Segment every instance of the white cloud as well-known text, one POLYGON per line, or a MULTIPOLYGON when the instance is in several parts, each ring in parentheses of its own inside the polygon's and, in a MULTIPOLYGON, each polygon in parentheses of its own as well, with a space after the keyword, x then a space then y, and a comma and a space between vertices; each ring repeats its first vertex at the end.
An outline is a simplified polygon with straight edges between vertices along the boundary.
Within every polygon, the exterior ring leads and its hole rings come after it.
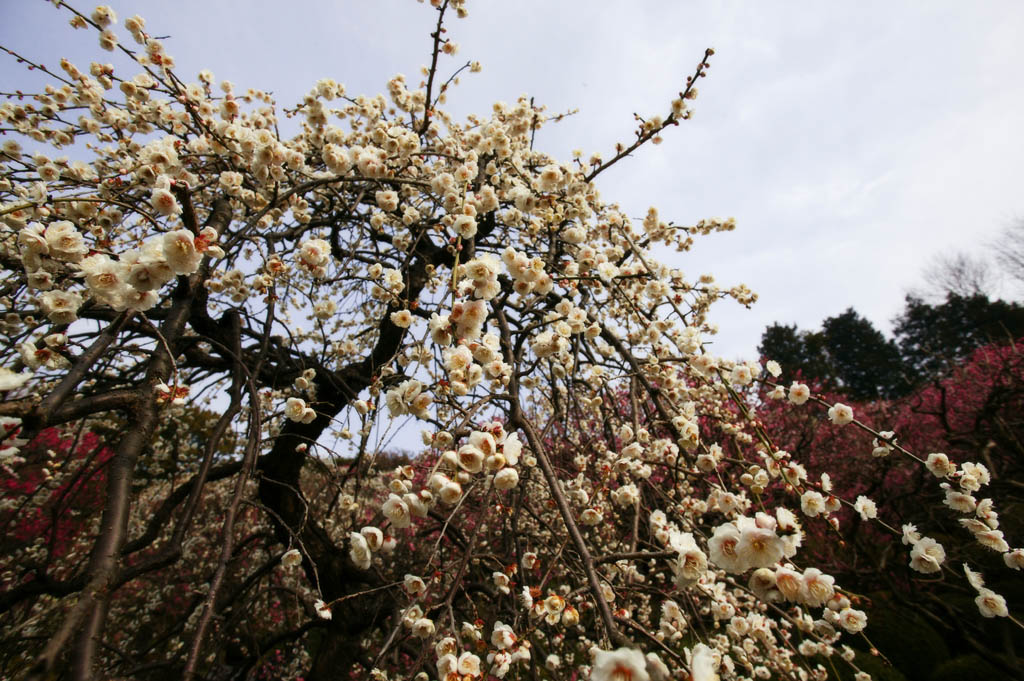
MULTIPOLYGON (((469 19, 449 22, 449 34, 460 46, 459 55, 442 63, 447 72, 470 58, 483 62, 483 73, 465 76, 451 94, 448 107, 461 114, 487 111, 491 102, 529 92, 552 113, 579 107, 579 113, 539 133, 538 146, 564 157, 575 147, 609 154, 615 141, 630 139, 634 114, 662 114, 708 45, 717 49, 708 78, 702 80, 694 119, 668 132, 663 145, 646 149, 600 178, 601 193, 640 217, 652 203, 667 218, 686 225, 711 215, 736 215, 738 231, 701 239, 692 253, 664 256, 688 273, 714 272, 722 286, 742 281, 762 295, 751 312, 725 301, 713 315, 723 328, 717 347, 727 355, 751 354, 765 325, 775 320, 810 327, 851 305, 882 327, 901 308, 902 294, 934 251, 973 248, 1024 212, 1019 184, 1024 157, 1024 133, 1018 115, 1024 108, 1024 82, 1019 76, 1024 4, 1007 0, 987 3, 874 1, 855 3, 656 3, 528 0, 506 3, 469 1, 469 19)), ((172 36, 166 43, 186 79, 203 67, 240 85, 270 88, 281 105, 292 104, 320 77, 334 77, 355 94, 380 92, 389 76, 402 71, 416 84, 418 67, 426 63, 434 13, 428 5, 402 0, 353 3, 180 0, 174 3, 112 2, 120 17, 141 12, 154 34, 172 36)), ((83 67, 95 56, 94 36, 66 28, 66 18, 46 3, 6 3, 0 44, 55 62, 54 45, 83 67)), ((0 62, 6 90, 32 81, 11 59, 0 62)))

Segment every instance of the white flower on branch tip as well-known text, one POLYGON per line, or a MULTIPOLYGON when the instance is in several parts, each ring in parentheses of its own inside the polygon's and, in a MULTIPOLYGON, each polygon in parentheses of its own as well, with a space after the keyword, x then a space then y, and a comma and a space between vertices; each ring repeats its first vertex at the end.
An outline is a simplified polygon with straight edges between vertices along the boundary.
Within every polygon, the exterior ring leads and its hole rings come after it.
POLYGON ((475 654, 468 652, 464 652, 458 657, 457 664, 457 670, 459 674, 472 676, 474 677, 480 675, 480 658, 475 654))
POLYGON ((433 621, 425 617, 417 620, 413 623, 412 630, 413 635, 422 639, 427 639, 434 635, 435 625, 433 621))
POLYGON ((91 20, 102 28, 106 28, 111 25, 117 22, 116 14, 110 6, 106 5, 100 5, 95 8, 91 15, 91 20))
POLYGON ((879 458, 887 456, 892 452, 896 441, 895 433, 892 431, 879 431, 879 437, 873 439, 872 444, 873 448, 872 452, 872 456, 879 458))
POLYGON ((962 513, 970 513, 974 512, 977 506, 976 500, 972 495, 953 488, 947 483, 942 483, 945 493, 945 498, 943 503, 952 509, 962 513))
POLYGON ((330 246, 327 241, 318 238, 306 240, 300 243, 299 254, 300 263, 311 270, 315 270, 327 263, 330 257, 330 246))
POLYGON ((740 530, 732 523, 726 523, 715 528, 712 536, 708 541, 708 549, 709 559, 712 563, 730 573, 740 573, 745 571, 748 567, 737 551, 737 547, 740 540, 740 530))
POLYGON ((399 199, 397 192, 393 190, 387 190, 383 191, 377 191, 375 194, 375 200, 378 206, 383 210, 389 212, 393 212, 397 210, 399 199))
POLYGON ((976 590, 980 590, 984 585, 984 580, 981 574, 971 569, 967 563, 963 563, 963 567, 968 583, 976 590))
POLYGON ((508 575, 502 571, 494 571, 492 574, 492 582, 499 592, 506 595, 510 594, 510 580, 508 575))
POLYGON ((406 574, 403 581, 403 585, 407 593, 411 596, 416 596, 426 591, 426 585, 422 578, 418 576, 410 574, 406 574))
POLYGON ((328 620, 332 619, 332 613, 329 605, 328 605, 321 599, 317 599, 314 603, 314 609, 316 613, 321 619, 328 620))
POLYGON ((1010 548, 1003 535, 1001 530, 990 529, 973 533, 976 540, 982 545, 990 549, 1003 553, 1007 552, 1010 548))
POLYGON ((466 215, 459 215, 452 224, 452 230, 460 237, 464 239, 469 239, 475 236, 477 232, 477 225, 476 221, 473 217, 466 215))
POLYGON ((497 678, 502 679, 506 676, 511 667, 513 660, 511 653, 504 651, 500 651, 489 654, 487 659, 491 666, 489 673, 497 678))
POLYGON ((852 634, 860 633, 867 625, 867 619, 866 615, 863 611, 847 607, 839 612, 839 623, 842 628, 852 634))
POLYGON ((484 458, 484 454, 480 448, 470 444, 464 444, 458 451, 458 465, 467 472, 473 474, 481 472, 483 468, 484 458))
POLYGON ((519 596, 519 601, 524 609, 527 611, 532 611, 534 607, 534 599, 530 589, 528 586, 524 586, 519 596))
POLYGON ((129 268, 127 284, 140 291, 146 291, 159 289, 166 283, 174 278, 176 273, 169 263, 165 255, 163 238, 151 238, 144 243, 141 249, 133 249, 122 255, 120 259, 129 268))
POLYGON ((629 483, 617 488, 611 492, 612 499, 619 507, 628 507, 633 505, 639 500, 639 491, 635 484, 629 483))
POLYGON ((460 483, 453 481, 448 481, 439 488, 438 496, 445 505, 454 505, 459 502, 462 496, 462 489, 460 483))
POLYGON ((303 399, 294 397, 290 397, 286 401, 284 412, 285 416, 292 421, 301 422, 303 419, 307 405, 303 399))
POLYGON ((505 435, 500 444, 502 449, 502 453, 510 466, 514 466, 518 464, 522 449, 522 444, 519 439, 518 434, 513 432, 505 435))
POLYGON ((829 408, 828 412, 828 416, 831 422, 838 426, 846 425, 854 420, 854 416, 852 408, 844 404, 838 402, 829 408))
POLYGON ((412 324, 414 318, 411 312, 407 309, 403 309, 391 313, 389 317, 390 321, 396 326, 403 329, 409 328, 412 324))
POLYGON ((780 567, 775 568, 775 584, 780 593, 788 600, 794 602, 800 601, 803 584, 801 575, 788 567, 780 567))
POLYGON ((921 540, 921 536, 914 524, 904 524, 902 527, 902 543, 905 545, 912 545, 921 540))
POLYGON ((612 263, 609 262, 605 262, 598 265, 597 272, 600 279, 607 284, 611 284, 612 280, 619 276, 619 268, 612 263))
POLYGON ((781 592, 776 588, 777 584, 776 575, 774 570, 767 568, 759 568, 751 574, 748 584, 748 588, 760 599, 765 602, 772 602, 781 600, 782 596, 781 592))
POLYGON ((961 488, 968 491, 979 491, 981 487, 990 483, 991 476, 986 466, 983 464, 971 462, 964 462, 961 466, 960 474, 958 481, 961 488))
POLYGON ((80 274, 85 277, 86 284, 94 294, 114 293, 125 284, 128 272, 125 265, 104 254, 95 254, 83 259, 78 265, 80 274))
POLYGON ((745 386, 750 384, 753 378, 750 368, 744 364, 738 364, 730 371, 730 383, 734 385, 745 386))
POLYGON ((1006 617, 1009 615, 1006 603, 1005 598, 988 588, 980 588, 975 601, 981 615, 986 618, 999 617, 1006 617))
POLYGON ((859 495, 855 502, 854 507, 863 520, 869 520, 877 517, 877 507, 874 501, 863 495, 859 495))
POLYGON ((741 518, 738 522, 741 532, 740 539, 735 549, 740 560, 747 569, 754 568, 772 567, 782 559, 785 551, 784 541, 775 532, 773 522, 772 527, 766 527, 754 520, 747 518, 741 518))

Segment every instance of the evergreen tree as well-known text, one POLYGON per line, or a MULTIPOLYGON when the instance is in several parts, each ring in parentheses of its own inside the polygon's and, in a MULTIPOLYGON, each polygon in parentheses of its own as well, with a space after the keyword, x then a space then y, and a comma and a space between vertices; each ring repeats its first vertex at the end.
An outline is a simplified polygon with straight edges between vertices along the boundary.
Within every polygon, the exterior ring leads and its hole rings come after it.
POLYGON ((867 319, 861 316, 851 307, 842 313, 824 320, 822 327, 822 332, 825 348, 830 358, 837 381, 843 391, 855 399, 873 399, 898 396, 907 392, 909 385, 903 376, 900 354, 895 343, 887 338, 867 319))
POLYGON ((821 331, 801 331, 794 325, 773 324, 764 331, 759 349, 760 355, 779 361, 787 372, 798 373, 804 379, 819 382, 823 388, 842 392, 854 399, 874 399, 904 394, 910 387, 904 376, 898 348, 894 342, 885 338, 868 320, 849 307, 845 312, 824 320, 821 331))
POLYGON ((1000 300, 992 300, 983 295, 962 296, 950 293, 942 304, 929 304, 917 297, 907 296, 905 310, 895 321, 895 333, 903 361, 909 375, 916 384, 939 376, 955 363, 967 357, 974 349, 993 342, 1008 342, 1024 336, 1024 306, 1000 300))

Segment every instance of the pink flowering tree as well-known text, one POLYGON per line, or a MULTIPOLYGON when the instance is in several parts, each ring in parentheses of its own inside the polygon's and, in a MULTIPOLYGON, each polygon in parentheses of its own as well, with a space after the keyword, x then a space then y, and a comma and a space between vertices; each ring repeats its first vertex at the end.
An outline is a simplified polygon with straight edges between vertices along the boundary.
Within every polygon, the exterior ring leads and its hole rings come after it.
MULTIPOLYGON (((908 535, 885 530, 885 524, 933 533, 945 545, 946 563, 993 575, 987 586, 1017 598, 1020 591, 1015 574, 1001 572, 1007 536, 1017 535, 1024 529, 1013 510, 1024 501, 1017 481, 1022 475, 1021 437, 1024 429, 1020 416, 1024 394, 1024 357, 1021 344, 983 346, 949 373, 903 398, 851 404, 864 428, 837 426, 779 400, 764 399, 757 418, 808 472, 808 478, 821 480, 838 499, 853 500, 823 521, 805 523, 805 553, 857 591, 875 594, 895 604, 911 605, 960 652, 981 654, 986 659, 1012 663, 1014 635, 1004 633, 993 619, 973 618, 975 590, 956 579, 954 571, 930 576, 901 563, 908 535), (983 499, 967 493, 957 481, 970 467, 948 477, 949 466, 937 466, 944 458, 952 463, 981 460, 988 480, 983 499), (925 466, 883 442, 888 439, 925 457, 925 466), (1001 499, 1008 511, 1001 516, 994 511, 993 498, 1001 499), (978 551, 964 539, 971 535, 989 551, 978 551), (881 439, 873 429, 889 429, 881 439)), ((817 393, 825 402, 850 401, 840 395, 817 393)))
MULTIPOLYGON (((653 208, 637 221, 597 194, 601 173, 688 118, 713 52, 708 49, 664 104, 611 152, 562 162, 533 147, 533 132, 552 121, 526 97, 460 122, 440 108, 460 68, 445 22, 467 12, 461 0, 434 0, 429 67, 421 83, 392 77, 383 96, 355 94, 325 77, 291 108, 279 109, 265 89, 239 89, 209 73, 183 74, 140 16, 118 19, 106 5, 87 13, 58 2, 73 28, 93 32, 114 63, 78 64, 10 53, 40 78, 38 89, 0 105, 0 210, 5 317, 0 365, 2 464, 7 486, 28 500, 3 509, 17 527, 50 508, 71 509, 67 552, 35 540, 3 559, 2 664, 12 678, 135 678, 487 678, 824 678, 836 664, 868 676, 842 641, 863 631, 867 616, 833 575, 802 553, 804 516, 820 519, 858 502, 833 496, 757 421, 758 383, 777 367, 717 358, 705 346, 710 306, 724 297, 751 304, 752 292, 688 278, 657 260, 664 249, 690 249, 699 235, 735 227, 732 220, 667 221, 653 208), (39 480, 41 459, 26 443, 50 431, 64 441, 95 432, 97 455, 68 456, 39 480), (401 458, 387 451, 398 430, 422 433, 422 448, 401 458), (297 121, 295 134, 281 133, 282 113, 297 121)), ((1005 597, 984 584, 981 573, 948 564, 944 547, 922 530, 902 530, 911 567, 923 574, 949 573, 977 592, 977 617, 998 617, 1019 628, 1005 597)), ((949 481, 954 518, 992 478, 977 458, 933 459, 876 434, 894 450, 949 481)), ((965 547, 1000 552, 1003 571, 1022 569, 1024 553, 993 533, 997 499, 966 525, 965 547)), ((801 408, 849 429, 857 423, 850 407, 813 400, 801 408)), ((795 386, 789 399, 803 404, 810 392, 795 386)))

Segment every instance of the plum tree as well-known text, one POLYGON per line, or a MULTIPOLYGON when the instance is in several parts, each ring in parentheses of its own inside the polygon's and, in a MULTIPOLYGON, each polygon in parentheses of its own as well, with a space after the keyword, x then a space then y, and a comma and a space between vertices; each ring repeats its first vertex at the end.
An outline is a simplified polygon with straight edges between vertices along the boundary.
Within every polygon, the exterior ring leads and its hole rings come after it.
MULTIPOLYGON (((605 171, 687 118, 714 51, 708 49, 661 115, 644 118, 611 155, 561 162, 532 147, 533 132, 550 121, 526 97, 461 122, 443 112, 442 57, 454 52, 443 21, 467 10, 460 0, 436 0, 430 64, 422 84, 392 77, 385 95, 353 96, 332 79, 319 80, 292 110, 301 130, 290 138, 279 133, 279 111, 266 90, 240 91, 206 71, 187 81, 139 16, 118 21, 109 6, 85 14, 59 1, 74 27, 93 32, 120 63, 49 68, 28 55, 12 54, 43 79, 37 92, 9 98, 0 108, 3 294, 3 466, 12 479, 39 470, 47 451, 19 449, 40 433, 101 435, 109 456, 68 455, 49 468, 38 491, 5 504, 13 522, 36 508, 85 517, 70 550, 57 554, 48 529, 13 551, 3 562, 4 671, 10 676, 156 678, 338 677, 469 678, 587 669, 593 678, 821 677, 825 668, 805 657, 836 652, 841 632, 860 632, 866 616, 832 577, 799 560, 802 526, 788 506, 825 516, 842 503, 830 495, 812 512, 812 495, 829 490, 776 447, 752 414, 761 365, 716 358, 704 348, 710 305, 726 296, 748 305, 756 296, 745 287, 719 288, 709 276, 692 281, 656 260, 656 249, 689 249, 697 235, 734 228, 733 220, 704 219, 686 227, 663 220, 654 208, 639 221, 601 198, 594 182, 605 171), (50 493, 102 474, 104 492, 95 504, 69 505, 50 493), (388 436, 402 426, 423 428, 423 449, 403 458, 387 451, 388 436), (775 507, 763 505, 768 488, 779 491, 775 507)), ((950 571, 935 540, 910 532, 913 564, 925 572, 950 571)), ((987 483, 979 464, 942 466, 967 496, 987 483)), ((972 572, 982 614, 1008 616, 1004 601, 972 572)), ((1020 569, 1024 553, 999 545, 1008 568, 1020 569)), ((968 527, 991 544, 996 529, 968 527)))

